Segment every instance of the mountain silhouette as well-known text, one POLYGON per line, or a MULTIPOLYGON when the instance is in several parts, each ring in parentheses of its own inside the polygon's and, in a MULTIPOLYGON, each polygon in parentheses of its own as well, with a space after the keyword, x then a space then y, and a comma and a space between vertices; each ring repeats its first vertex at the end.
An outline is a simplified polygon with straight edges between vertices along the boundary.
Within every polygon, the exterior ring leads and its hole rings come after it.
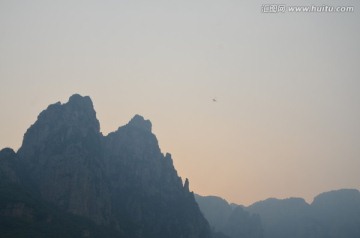
POLYGON ((250 213, 251 212, 246 211, 244 207, 234 204, 230 204, 225 200, 219 197, 213 196, 205 196, 195 195, 196 200, 198 203, 201 210, 208 221, 214 233, 218 233, 219 237, 222 237, 219 235, 225 236, 229 238, 263 238, 263 233, 261 221, 259 215, 250 213))
POLYGON ((309 205, 303 198, 297 198, 279 199, 271 198, 257 202, 248 207, 232 204, 228 204, 223 198, 212 196, 195 196, 201 210, 208 221, 213 231, 226 235, 230 238, 249 237, 280 238, 294 237, 295 238, 356 238, 360 237, 360 192, 355 189, 342 189, 323 193, 315 197, 313 202, 309 205))
POLYGON ((29 237, 91 237, 178 238, 210 238, 210 229, 194 198, 194 194, 189 191, 189 180, 183 182, 174 167, 171 155, 162 153, 155 135, 151 131, 151 122, 138 115, 134 116, 128 124, 104 137, 100 132, 100 125, 90 98, 75 94, 70 97, 68 102, 63 105, 59 102, 51 105, 38 116, 37 120, 26 132, 20 149, 16 152, 9 148, 3 149, 0 153, 0 226, 2 233, 1 237, 20 237, 22 233, 29 237))

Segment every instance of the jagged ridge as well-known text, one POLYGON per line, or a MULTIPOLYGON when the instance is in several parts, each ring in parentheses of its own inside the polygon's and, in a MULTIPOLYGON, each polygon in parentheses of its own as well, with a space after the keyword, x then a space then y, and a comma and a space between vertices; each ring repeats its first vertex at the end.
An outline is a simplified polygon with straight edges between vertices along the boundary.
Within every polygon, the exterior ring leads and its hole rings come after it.
POLYGON ((38 116, 38 120, 26 131, 21 148, 16 154, 19 165, 24 172, 26 183, 39 198, 67 212, 88 218, 98 224, 113 228, 118 232, 120 237, 177 237, 206 238, 210 236, 208 224, 202 215, 189 188, 188 180, 183 184, 174 167, 170 154, 162 154, 155 136, 151 130, 151 122, 138 115, 134 116, 127 125, 121 127, 116 131, 104 137, 100 132, 100 126, 91 99, 74 94, 66 104, 56 103, 51 105, 38 116))

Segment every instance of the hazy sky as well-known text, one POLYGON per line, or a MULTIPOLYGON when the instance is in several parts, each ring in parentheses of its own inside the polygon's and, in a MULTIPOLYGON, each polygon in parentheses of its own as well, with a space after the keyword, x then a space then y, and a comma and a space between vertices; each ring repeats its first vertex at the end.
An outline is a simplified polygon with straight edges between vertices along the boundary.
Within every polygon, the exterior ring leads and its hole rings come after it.
POLYGON ((151 120, 162 151, 171 153, 180 176, 190 178, 190 188, 201 195, 219 195, 232 202, 248 205, 255 201, 272 197, 283 198, 295 196, 306 198, 309 202, 317 193, 340 188, 360 188, 360 1, 292 1, 188 0, 138 1, 134 0, 32 1, 0 0, 0 148, 8 146, 18 149, 25 131, 36 119, 38 114, 50 104, 58 101, 65 102, 74 93, 91 96, 104 135, 127 123, 137 113, 151 120), (289 5, 309 5, 354 6, 354 13, 261 13, 262 4, 285 2, 289 5))

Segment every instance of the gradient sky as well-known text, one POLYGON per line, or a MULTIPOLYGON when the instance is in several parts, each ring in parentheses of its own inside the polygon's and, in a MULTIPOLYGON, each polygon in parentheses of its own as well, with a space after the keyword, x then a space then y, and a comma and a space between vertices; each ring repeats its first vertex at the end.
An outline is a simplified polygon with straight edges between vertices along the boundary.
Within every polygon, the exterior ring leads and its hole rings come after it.
POLYGON ((190 188, 201 195, 219 195, 231 202, 248 205, 253 202, 271 197, 302 197, 309 201, 320 192, 342 188, 360 188, 360 1, 284 1, 280 2, 227 0, 141 1, 131 0, 37 1, 0 0, 0 147, 19 148, 24 132, 36 119, 38 114, 50 104, 58 101, 65 102, 74 93, 91 96, 104 135, 127 123, 137 113, 151 120, 162 151, 171 153, 179 176, 190 178, 190 188), (260 12, 262 4, 285 2, 289 5, 343 5, 356 7, 353 13, 285 13, 265 14, 260 12), (212 102, 212 98, 217 98, 217 103, 212 102))

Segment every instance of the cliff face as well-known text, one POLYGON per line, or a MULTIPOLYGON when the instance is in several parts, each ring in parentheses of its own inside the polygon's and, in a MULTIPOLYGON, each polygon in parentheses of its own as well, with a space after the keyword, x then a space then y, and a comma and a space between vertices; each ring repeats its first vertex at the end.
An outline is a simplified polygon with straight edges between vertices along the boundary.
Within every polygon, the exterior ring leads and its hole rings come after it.
POLYGON ((33 182, 40 193, 42 198, 56 205, 62 209, 75 214, 85 216, 99 223, 105 223, 109 221, 110 211, 109 192, 104 173, 104 163, 102 157, 102 153, 99 128, 99 123, 89 97, 82 97, 79 95, 73 95, 66 104, 62 104, 58 103, 51 105, 38 116, 38 120, 25 132, 23 143, 18 152, 20 160, 24 161, 29 172, 29 177, 33 182))
POLYGON ((137 114, 128 124, 120 128, 115 132, 103 138, 104 154, 106 169, 110 183, 113 207, 112 212, 119 227, 134 236, 159 237, 209 237, 207 222, 202 216, 194 198, 193 194, 189 192, 187 184, 182 185, 182 181, 174 168, 171 156, 170 154, 163 155, 160 150, 156 137, 151 131, 151 123, 137 114), (136 228, 129 231, 129 227, 136 228))
MULTIPOLYGON (((110 227, 116 230, 120 237, 189 237, 193 238, 210 236, 209 228, 196 203, 193 194, 189 190, 188 180, 183 184, 174 167, 170 154, 162 155, 155 136, 151 131, 151 122, 137 115, 126 125, 121 127, 116 131, 104 137, 100 132, 100 127, 90 98, 77 95, 72 95, 66 104, 58 103, 51 105, 39 115, 37 120, 25 133, 23 143, 16 155, 26 175, 27 184, 38 193, 40 198, 64 211, 91 219, 95 223, 110 227)), ((13 179, 18 179, 14 174, 13 179)))

